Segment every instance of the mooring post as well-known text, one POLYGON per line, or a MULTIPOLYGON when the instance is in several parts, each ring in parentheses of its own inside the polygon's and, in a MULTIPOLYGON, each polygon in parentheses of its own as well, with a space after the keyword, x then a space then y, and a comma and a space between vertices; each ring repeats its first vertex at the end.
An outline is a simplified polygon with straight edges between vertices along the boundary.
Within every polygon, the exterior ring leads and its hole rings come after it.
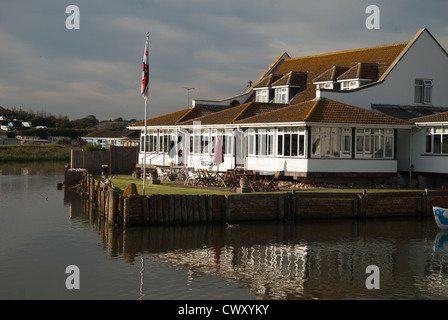
POLYGON ((117 223, 118 210, 119 196, 119 192, 115 190, 110 190, 108 195, 109 199, 109 203, 108 208, 109 206, 108 220, 109 225, 113 225, 117 223))
POLYGON ((131 215, 133 214, 131 204, 131 199, 128 197, 124 197, 123 214, 123 224, 124 226, 128 226, 130 224, 131 220, 131 215))
POLYGON ((143 217, 143 221, 145 225, 149 224, 149 208, 150 210, 149 203, 149 197, 145 196, 143 196, 142 199, 142 203, 143 217))

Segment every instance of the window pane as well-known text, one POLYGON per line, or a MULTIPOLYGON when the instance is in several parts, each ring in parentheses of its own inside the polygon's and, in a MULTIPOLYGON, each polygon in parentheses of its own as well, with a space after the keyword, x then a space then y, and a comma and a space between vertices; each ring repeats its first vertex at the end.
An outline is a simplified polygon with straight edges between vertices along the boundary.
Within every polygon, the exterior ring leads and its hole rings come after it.
POLYGON ((393 138, 391 136, 387 136, 386 138, 385 136, 385 157, 390 158, 394 157, 393 156, 393 138))
POLYGON ((298 155, 300 156, 304 156, 304 135, 299 135, 299 151, 298 155))
POLYGON ((448 135, 442 135, 442 153, 448 153, 448 135))
POLYGON ((434 135, 434 151, 432 152, 437 153, 441 153, 441 135, 434 135))
POLYGON ((364 145, 364 137, 362 136, 357 136, 356 141, 356 154, 361 156, 363 155, 364 145))
POLYGON ((315 156, 320 156, 320 136, 318 135, 313 135, 312 138, 312 155, 315 156))
POLYGON ((273 155, 273 150, 274 146, 273 144, 274 136, 272 135, 268 135, 267 138, 268 138, 267 145, 267 154, 269 155, 273 155))
POLYGON ((384 137, 382 136, 375 136, 374 139, 374 157, 377 158, 382 158, 384 157, 383 142, 384 137))
POLYGON ((351 154, 351 137, 349 136, 343 136, 343 147, 342 149, 343 155, 348 156, 351 154))
POLYGON ((331 136, 328 134, 321 134, 321 140, 322 138, 321 147, 321 157, 329 157, 331 152, 330 147, 331 143, 330 138, 331 136))
POLYGON ((426 138, 426 152, 428 153, 432 152, 432 137, 431 135, 427 135, 426 138))
POLYGON ((248 140, 249 140, 248 142, 249 154, 252 155, 254 154, 254 135, 249 135, 248 140))
POLYGON ((292 134, 291 149, 291 155, 293 156, 297 156, 298 154, 298 135, 296 134, 292 134))
POLYGON ((423 103, 423 86, 421 85, 417 85, 416 83, 415 90, 415 103, 423 103))
POLYGON ((277 154, 279 155, 283 155, 283 135, 278 135, 277 148, 278 146, 277 154))
POLYGON ((291 150, 290 146, 291 142, 291 135, 289 134, 285 134, 284 137, 284 155, 286 156, 290 156, 291 154, 291 150))
POLYGON ((330 156, 333 157, 340 157, 341 145, 340 135, 338 133, 334 132, 333 132, 331 136, 331 152, 330 156))
POLYGON ((432 87, 430 86, 426 86, 425 89, 424 102, 427 103, 431 103, 432 97, 431 98, 432 94, 432 87))

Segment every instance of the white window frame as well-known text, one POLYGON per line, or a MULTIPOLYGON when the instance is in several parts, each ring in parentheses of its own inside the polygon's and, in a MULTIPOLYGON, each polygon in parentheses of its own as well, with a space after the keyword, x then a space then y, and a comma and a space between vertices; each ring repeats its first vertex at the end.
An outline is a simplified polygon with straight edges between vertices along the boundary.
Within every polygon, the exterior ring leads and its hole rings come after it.
POLYGON ((269 89, 267 88, 263 88, 265 89, 259 89, 255 90, 256 92, 256 102, 269 102, 269 89))
POLYGON ((276 103, 281 103, 285 104, 288 103, 289 89, 288 87, 277 87, 279 88, 275 88, 275 92, 274 101, 276 103))
POLYGON ((284 127, 282 128, 278 128, 277 133, 277 143, 276 154, 278 157, 297 158, 306 158, 306 131, 304 127, 284 127), (297 140, 295 147, 293 143, 295 135, 297 140), (287 135, 289 144, 288 149, 286 147, 287 135), (287 150, 289 150, 289 154, 285 154, 287 150), (297 153, 294 153, 294 148, 297 153))
POLYGON ((394 129, 372 128, 356 128, 355 133, 355 158, 360 159, 394 159, 394 152, 395 138, 394 129), (387 147, 389 143, 391 145, 388 147, 387 147))
POLYGON ((432 127, 426 129, 425 148, 425 153, 435 155, 448 155, 448 127, 432 127))
POLYGON ((351 158, 352 150, 352 128, 330 127, 312 127, 311 132, 311 147, 312 145, 311 156, 313 158, 351 158), (322 149, 325 142, 328 146, 329 153, 323 154, 324 150, 322 149))
POLYGON ((433 86, 433 81, 430 79, 415 79, 414 88, 414 103, 419 104, 432 104, 433 86), (420 96, 418 98, 417 94, 418 90, 420 92, 420 96))

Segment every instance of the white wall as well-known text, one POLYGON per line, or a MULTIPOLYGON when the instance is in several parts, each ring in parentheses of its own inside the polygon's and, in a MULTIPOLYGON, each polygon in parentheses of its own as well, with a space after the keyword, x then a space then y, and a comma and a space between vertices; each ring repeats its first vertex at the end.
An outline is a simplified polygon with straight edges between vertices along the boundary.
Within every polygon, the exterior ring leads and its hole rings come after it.
POLYGON ((424 31, 400 61, 386 78, 384 82, 380 84, 351 92, 337 92, 321 91, 320 95, 324 97, 348 104, 365 108, 370 109, 372 104, 383 104, 414 105, 414 90, 416 78, 429 79, 433 79, 433 89, 432 106, 448 106, 448 76, 448 58, 445 53, 433 39, 427 31, 424 31))
POLYGON ((413 143, 412 162, 414 166, 414 171, 421 173, 448 173, 448 155, 429 155, 425 154, 426 148, 426 140, 425 136, 426 132, 424 127, 420 128, 415 128, 413 131, 413 143))
POLYGON ((323 159, 279 158, 257 157, 249 157, 247 160, 247 169, 250 170, 265 171, 268 167, 270 171, 304 172, 317 173, 325 173, 329 172, 342 173, 397 173, 397 160, 371 159, 323 159))
POLYGON ((334 172, 341 173, 345 172, 356 173, 397 173, 397 160, 371 159, 310 159, 309 162, 308 172, 334 172))

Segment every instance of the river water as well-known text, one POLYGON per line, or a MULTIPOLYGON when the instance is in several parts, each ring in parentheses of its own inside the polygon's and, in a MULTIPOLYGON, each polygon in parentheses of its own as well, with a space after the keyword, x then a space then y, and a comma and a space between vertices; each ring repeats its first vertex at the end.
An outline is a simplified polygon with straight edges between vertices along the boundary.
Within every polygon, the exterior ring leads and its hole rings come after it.
POLYGON ((195 226, 118 228, 107 226, 100 222, 94 209, 88 206, 76 193, 57 189, 57 183, 63 182, 64 164, 0 164, 0 299, 36 299, 57 300, 61 299, 160 300, 288 300, 321 299, 448 299, 448 243, 443 245, 447 235, 438 230, 432 219, 413 219, 352 221, 320 221, 240 223, 239 228, 228 229, 222 224, 195 226), (68 289, 67 283, 79 283, 79 289, 68 289), (67 266, 76 266, 79 272, 66 272, 67 266), (366 284, 378 285, 370 290, 366 284), (369 266, 376 266, 375 271, 370 271, 369 266))

